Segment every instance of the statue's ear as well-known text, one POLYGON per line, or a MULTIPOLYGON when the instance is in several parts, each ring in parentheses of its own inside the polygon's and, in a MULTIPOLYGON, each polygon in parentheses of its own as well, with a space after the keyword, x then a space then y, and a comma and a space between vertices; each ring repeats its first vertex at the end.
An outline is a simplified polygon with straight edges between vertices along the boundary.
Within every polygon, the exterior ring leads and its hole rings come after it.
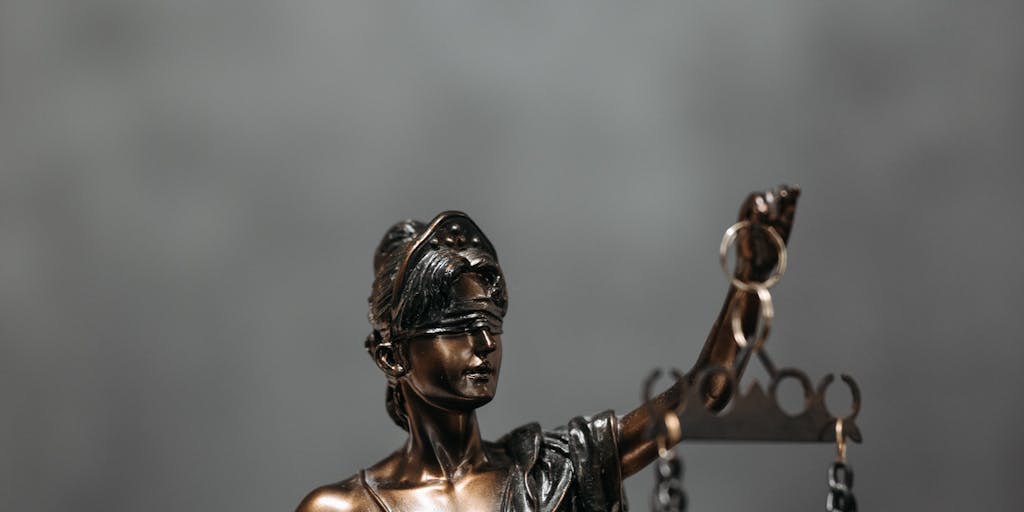
POLYGON ((373 355, 374 361, 383 372, 390 377, 395 378, 401 377, 407 373, 408 369, 406 364, 404 364, 404 359, 399 352, 400 348, 395 346, 388 342, 380 343, 374 350, 373 355))

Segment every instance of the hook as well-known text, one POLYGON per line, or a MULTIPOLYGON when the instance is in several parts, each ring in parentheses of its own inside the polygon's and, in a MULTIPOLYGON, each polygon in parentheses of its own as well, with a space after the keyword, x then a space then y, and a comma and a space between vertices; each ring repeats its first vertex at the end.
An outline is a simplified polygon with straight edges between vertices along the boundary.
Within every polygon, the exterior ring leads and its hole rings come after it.
POLYGON ((845 463, 846 459, 846 450, 847 446, 845 440, 845 435, 843 429, 843 418, 837 418, 835 424, 835 428, 837 452, 837 462, 845 463))
POLYGON ((674 410, 668 409, 661 415, 652 398, 653 385, 663 373, 660 368, 652 371, 644 382, 643 393, 643 401, 648 410, 648 414, 651 419, 650 431, 649 435, 655 438, 658 449, 659 456, 663 457, 667 455, 671 440, 679 441, 682 437, 681 426, 678 414, 685 407, 687 387, 682 373, 676 369, 672 369, 671 373, 680 387, 680 403, 674 410), (660 422, 656 419, 660 417, 660 422))

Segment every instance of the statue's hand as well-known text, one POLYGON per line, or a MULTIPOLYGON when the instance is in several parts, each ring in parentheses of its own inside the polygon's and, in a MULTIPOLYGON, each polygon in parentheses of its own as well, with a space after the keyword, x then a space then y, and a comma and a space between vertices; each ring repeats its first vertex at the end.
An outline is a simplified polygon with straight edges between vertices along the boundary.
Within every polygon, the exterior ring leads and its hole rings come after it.
POLYGON ((778 250, 767 233, 756 226, 770 226, 779 234, 784 241, 788 241, 793 223, 797 201, 800 194, 800 187, 781 185, 775 189, 750 194, 742 204, 739 215, 739 221, 745 220, 751 222, 752 228, 741 230, 738 234, 737 247, 739 258, 737 262, 736 276, 744 280, 764 281, 778 262, 778 250))

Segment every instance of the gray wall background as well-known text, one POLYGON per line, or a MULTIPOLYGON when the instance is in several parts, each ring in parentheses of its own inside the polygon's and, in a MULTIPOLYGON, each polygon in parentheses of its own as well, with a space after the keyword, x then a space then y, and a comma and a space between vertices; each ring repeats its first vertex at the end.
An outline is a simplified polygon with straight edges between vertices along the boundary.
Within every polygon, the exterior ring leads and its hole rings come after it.
MULTIPOLYGON (((717 243, 747 192, 789 181, 805 188, 791 245, 791 270, 775 292, 778 318, 769 348, 777 363, 805 368, 814 380, 831 371, 851 372, 863 385, 865 443, 849 449, 863 510, 1011 510, 1021 504, 1023 345, 1021 337, 1024 155, 1024 4, 1016 0, 937 1, 457 2, 2 0, 0 15, 0 510, 289 510, 315 485, 340 479, 379 459, 404 440, 383 412, 384 381, 362 350, 373 247, 391 222, 454 208, 470 212, 498 247, 512 289, 500 394, 479 416, 491 438, 529 420, 553 427, 577 414, 634 408, 643 376, 656 365, 690 366, 727 288, 716 264, 717 243)), ((684 445, 691 510, 822 510, 833 447, 826 445, 684 445)), ((627 483, 634 509, 646 510, 652 474, 647 470, 627 483)))

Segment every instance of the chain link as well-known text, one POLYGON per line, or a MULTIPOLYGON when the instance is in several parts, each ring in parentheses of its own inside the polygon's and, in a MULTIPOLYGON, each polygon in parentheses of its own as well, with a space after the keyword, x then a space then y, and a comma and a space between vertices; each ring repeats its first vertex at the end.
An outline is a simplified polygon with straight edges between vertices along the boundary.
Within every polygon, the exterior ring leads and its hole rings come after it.
POLYGON ((682 486, 682 477, 684 469, 683 462, 675 450, 667 450, 660 456, 655 466, 656 476, 656 482, 654 492, 652 496, 652 512, 685 512, 688 504, 688 497, 682 486))
POLYGON ((853 480, 853 471, 849 466, 842 462, 835 462, 828 471, 829 485, 830 490, 826 502, 826 512, 857 512, 857 507, 856 500, 852 492, 853 480))

